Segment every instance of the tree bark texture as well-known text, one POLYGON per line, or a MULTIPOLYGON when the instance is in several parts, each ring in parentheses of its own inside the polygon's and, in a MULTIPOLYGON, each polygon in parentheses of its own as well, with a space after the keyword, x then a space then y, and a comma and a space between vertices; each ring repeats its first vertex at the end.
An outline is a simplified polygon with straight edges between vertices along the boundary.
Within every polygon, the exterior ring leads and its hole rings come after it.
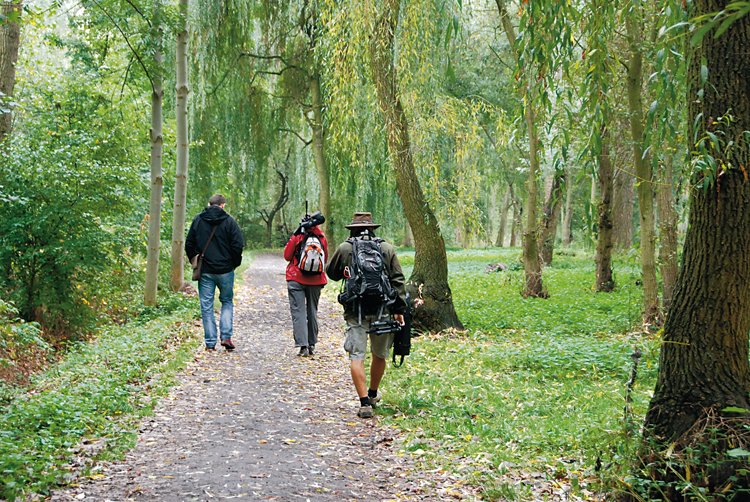
MULTIPOLYGON (((537 177, 540 170, 539 163, 539 143, 536 122, 536 114, 532 97, 532 91, 531 76, 528 68, 524 68, 524 75, 525 83, 523 88, 524 114, 529 144, 529 170, 526 185, 527 193, 525 223, 523 234, 523 258, 525 277, 525 285, 521 295, 525 297, 541 297, 546 298, 548 295, 542 284, 542 260, 539 247, 539 228, 537 220, 538 190, 537 177)), ((518 66, 520 58, 515 47, 516 34, 503 0, 496 0, 497 5, 503 27, 518 66)))
POLYGON ((313 133, 312 144, 319 185, 319 209, 326 218, 323 228, 329 242, 337 242, 335 238, 335 224, 331 210, 330 197, 330 179, 329 170, 325 154, 325 134, 323 118, 323 102, 320 81, 320 75, 316 73, 311 77, 310 86, 312 103, 313 119, 311 124, 313 133))
MULTIPOLYGON (((613 218, 613 243, 616 249, 621 250, 629 249, 633 244, 634 179, 628 169, 620 169, 615 166, 614 171, 613 218)), ((617 159, 623 158, 618 155, 617 159)))
POLYGON ((644 124, 642 94, 642 74, 643 70, 642 51, 640 44, 643 37, 642 9, 639 0, 633 0, 633 10, 626 17, 626 25, 629 50, 629 60, 627 66, 627 89, 631 136, 635 168, 637 189, 640 212, 640 246, 643 292, 643 307, 642 318, 645 326, 660 322, 660 313, 656 272, 654 200, 653 174, 649 155, 644 156, 644 124))
POLYGON ((389 152, 394 166, 398 193, 414 235, 415 249, 414 269, 407 285, 413 298, 421 298, 424 303, 415 311, 414 322, 417 329, 434 330, 463 327, 456 314, 448 281, 448 269, 445 245, 438 223, 424 196, 416 174, 410 143, 407 118, 397 91, 397 80, 394 53, 395 34, 399 16, 400 0, 385 0, 382 4, 382 12, 376 22, 370 44, 371 67, 379 105, 384 119, 389 152))
POLYGON ((657 206, 659 214, 659 258, 662 281, 662 296, 664 311, 668 312, 671 302, 678 271, 677 254, 677 232, 678 214, 676 208, 673 181, 673 164, 672 157, 668 155, 663 164, 663 171, 657 191, 657 206))
POLYGON ((563 190, 566 184, 565 171, 557 169, 554 174, 548 196, 543 209, 541 229, 540 244, 542 260, 545 265, 551 264, 553 260, 553 254, 555 241, 557 233, 557 227, 561 210, 563 190))
POLYGON ((613 278, 611 261, 613 245, 612 241, 613 225, 611 211, 611 207, 613 187, 613 169, 609 152, 609 133, 606 127, 602 127, 601 150, 599 154, 599 168, 598 177, 600 198, 597 202, 597 216, 598 234, 595 257, 596 275, 596 292, 612 292, 616 284, 613 278))
POLYGON ((4 95, 0 107, 9 110, 0 115, 0 143, 10 134, 12 124, 12 115, 9 102, 13 95, 16 77, 16 65, 18 58, 20 42, 20 26, 18 19, 21 14, 23 1, 3 1, 2 6, 2 13, 7 19, 0 27, 0 90, 4 95))
POLYGON ((154 53, 155 70, 152 81, 151 116, 151 126, 150 137, 151 145, 150 164, 151 178, 148 233, 147 263, 144 296, 144 306, 155 306, 157 302, 158 277, 161 237, 161 203, 163 191, 163 118, 162 114, 163 98, 163 81, 162 74, 164 63, 164 56, 161 49, 162 37, 162 32, 157 4, 153 21, 154 39, 156 46, 154 53))
POLYGON ((562 221, 562 236, 561 241, 562 247, 567 248, 569 247, 572 241, 572 204, 574 196, 574 184, 569 173, 567 177, 565 203, 562 221))
POLYGON ((172 228, 171 271, 170 285, 173 291, 177 291, 183 287, 184 277, 184 251, 189 154, 188 107, 189 86, 188 77, 187 47, 188 43, 188 0, 179 0, 179 6, 182 28, 177 36, 176 57, 176 136, 177 142, 173 222, 172 228))
MULTIPOLYGON (((690 204, 689 223, 684 246, 682 263, 664 331, 657 384, 646 418, 646 434, 669 440, 685 432, 710 408, 719 411, 728 406, 750 408, 750 370, 748 366, 748 332, 750 328, 750 183, 746 172, 750 163, 750 147, 742 134, 750 129, 750 58, 746 55, 750 42, 750 16, 744 16, 733 23, 720 38, 709 31, 691 54, 688 70, 688 138, 703 137, 706 131, 716 130, 715 119, 731 113, 733 120, 728 126, 719 126, 729 139, 738 142, 734 148, 714 150, 711 156, 732 166, 717 176, 710 187, 701 189, 703 173, 694 173, 690 204), (708 80, 702 85, 701 59, 706 65, 708 80), (695 117, 698 130, 692 131, 695 117), (702 98, 697 94, 700 88, 704 93, 702 98)), ((694 0, 692 17, 720 11, 730 2, 713 0, 694 0)), ((693 141, 689 140, 689 150, 694 150, 693 141)))

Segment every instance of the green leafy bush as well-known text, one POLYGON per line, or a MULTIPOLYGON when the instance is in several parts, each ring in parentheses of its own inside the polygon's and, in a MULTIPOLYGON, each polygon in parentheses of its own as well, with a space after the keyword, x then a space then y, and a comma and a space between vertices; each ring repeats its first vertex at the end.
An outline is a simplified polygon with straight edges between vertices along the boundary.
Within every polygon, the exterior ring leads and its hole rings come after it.
MULTIPOLYGON (((133 165, 133 158, 148 158, 145 152, 134 153, 144 145, 135 138, 136 132, 120 114, 113 114, 111 97, 96 84, 89 74, 74 74, 76 81, 59 79, 49 87, 37 87, 24 99, 19 108, 22 119, 1 159, 4 167, 0 172, 0 191, 8 202, 0 205, 0 286, 17 306, 23 319, 39 321, 47 330, 70 335, 80 332, 79 328, 92 326, 97 312, 107 312, 112 306, 111 292, 131 292, 134 281, 140 282, 139 260, 145 237, 141 227, 147 183, 144 169, 133 165)), ((128 113, 127 105, 120 112, 128 113)))
MULTIPOLYGON (((47 371, 36 383, 34 393, 18 395, 6 408, 0 419, 0 497, 12 500, 34 493, 44 493, 64 479, 70 467, 69 457, 84 438, 103 441, 107 449, 115 449, 131 439, 134 420, 152 410, 154 388, 164 384, 155 377, 169 372, 174 360, 185 360, 186 350, 181 356, 174 353, 188 335, 190 325, 180 321, 191 319, 195 309, 192 302, 175 301, 172 315, 160 317, 139 325, 125 325, 102 332, 94 343, 80 343, 72 347, 65 359, 47 371)), ((186 344, 191 351, 196 344, 186 344)))

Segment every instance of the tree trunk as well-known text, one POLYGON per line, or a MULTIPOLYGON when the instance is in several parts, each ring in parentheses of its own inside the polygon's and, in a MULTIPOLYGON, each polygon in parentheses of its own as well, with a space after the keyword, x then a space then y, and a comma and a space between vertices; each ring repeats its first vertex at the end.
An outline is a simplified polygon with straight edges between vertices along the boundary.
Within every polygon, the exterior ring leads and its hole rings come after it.
POLYGON ((671 155, 667 155, 664 164, 664 172, 657 193, 657 205, 659 213, 659 230, 660 236, 659 257, 662 280, 662 294, 664 310, 668 312, 671 302, 678 271, 677 256, 677 226, 678 216, 675 206, 675 199, 673 183, 673 159, 671 155))
POLYGON ((162 42, 162 32, 160 16, 160 5, 158 1, 154 6, 153 35, 155 47, 154 54, 155 69, 152 81, 152 97, 151 102, 152 122, 150 134, 151 148, 151 179, 149 213, 147 263, 144 296, 144 305, 154 307, 157 303, 158 277, 161 237, 161 204, 163 189, 162 163, 163 159, 163 119, 162 115, 163 95, 163 77, 164 57, 161 46, 162 42))
POLYGON ((562 246, 565 248, 569 248, 572 240, 572 205, 574 189, 574 184, 569 173, 568 172, 566 187, 566 193, 562 231, 562 246))
POLYGON ((564 170, 556 170, 553 177, 548 196, 543 209, 540 242, 542 260, 545 265, 552 264, 554 247, 557 231, 557 226, 561 209, 562 197, 562 188, 566 185, 565 174, 564 170))
MULTIPOLYGON (((615 168, 614 181, 613 214, 613 232, 614 236, 613 243, 615 248, 621 250, 629 249, 633 243, 633 221, 634 179, 627 169, 621 169, 615 168)), ((616 156, 619 160, 622 157, 616 156)))
POLYGON ((601 136, 601 149, 599 157, 599 191, 601 197, 597 204, 597 211, 598 233, 595 258, 596 270, 596 292, 611 292, 615 286, 611 265, 612 243, 612 235, 613 227, 611 215, 611 204, 613 188, 613 170, 609 152, 609 133, 607 127, 603 125, 601 136))
MULTIPOLYGON (((523 258, 525 277, 525 286, 522 292, 523 297, 549 297, 542 284, 542 263, 538 241, 539 233, 537 218, 538 193, 537 178, 539 171, 539 144, 536 123, 536 114, 532 97, 532 76, 526 67, 523 76, 525 83, 523 89, 524 113, 529 144, 529 171, 526 183, 527 194, 525 222, 523 237, 523 258)), ((502 0, 496 0, 497 5, 503 27, 514 55, 517 65, 519 65, 520 58, 515 48, 516 35, 505 6, 502 0)))
POLYGON ((0 91, 5 96, 0 96, 0 106, 3 110, 0 116, 0 144, 9 135, 12 125, 12 114, 10 102, 13 96, 16 77, 16 65, 18 58, 20 42, 20 25, 19 20, 22 10, 22 1, 4 1, 2 5, 2 13, 5 17, 0 29, 0 91))
POLYGON ((179 9, 181 20, 181 30, 177 35, 176 58, 176 137, 177 141, 175 183, 172 236, 171 263, 171 275, 170 284, 173 291, 177 291, 183 287, 184 277, 184 250, 188 172, 189 148, 188 113, 188 99, 189 91, 187 54, 188 36, 188 0, 179 0, 179 9))
POLYGON ((404 233, 403 246, 408 247, 414 247, 414 236, 408 221, 407 219, 404 224, 404 233))
MULTIPOLYGON (((750 369, 748 365, 748 333, 750 329, 750 189, 745 166, 750 166, 750 149, 745 139, 733 148, 710 147, 707 153, 716 159, 716 165, 730 166, 725 172, 717 173, 711 184, 703 185, 705 172, 694 174, 690 205, 689 225, 684 244, 683 257, 670 311, 664 329, 657 384, 646 418, 646 434, 670 441, 685 432, 709 409, 719 412, 729 406, 750 409, 750 369)), ((721 37, 715 37, 710 30, 691 54, 688 70, 688 147, 695 157, 704 155, 696 150, 694 138, 703 138, 711 130, 722 138, 741 138, 750 128, 750 61, 746 49, 750 43, 750 15, 735 20, 721 37), (716 119, 729 114, 734 118, 730 123, 717 125, 716 119)), ((692 18, 721 10, 728 3, 714 0, 694 0, 692 18)))
POLYGON ((518 199, 513 199, 513 217, 510 240, 509 247, 516 247, 517 245, 518 237, 522 223, 522 205, 518 199))
POLYGON ((660 315, 657 280, 656 276, 653 173, 649 154, 644 155, 644 125, 642 95, 642 51, 639 44, 642 39, 642 12, 639 0, 634 0, 633 11, 626 16, 626 27, 630 54, 627 70, 627 88, 631 135, 637 183, 637 189, 640 212, 640 242, 643 294, 643 325, 660 324, 660 315))
POLYGON ((498 230, 495 242, 495 247, 504 247, 506 226, 509 210, 511 206, 511 200, 510 194, 506 192, 503 199, 499 214, 498 230))
POLYGON ((414 166, 410 142, 407 119, 397 89, 398 81, 394 59, 394 42, 400 7, 400 0, 383 0, 382 13, 375 25, 370 47, 371 65, 378 100, 385 124, 388 146, 394 167, 398 192, 407 218, 414 234, 415 248, 414 268, 407 285, 414 298, 420 297, 425 303, 416 310, 414 321, 418 328, 430 330, 440 330, 453 327, 459 328, 463 327, 456 314, 448 281, 448 269, 445 245, 437 220, 424 197, 414 166))
POLYGON ((328 166, 325 155, 325 133, 323 125, 323 104, 320 83, 320 76, 316 73, 311 79, 310 83, 313 115, 313 119, 311 124, 313 134, 312 143, 319 184, 319 210, 323 213, 326 218, 323 228, 329 242, 336 242, 335 237, 335 227, 331 212, 330 197, 330 178, 328 166))

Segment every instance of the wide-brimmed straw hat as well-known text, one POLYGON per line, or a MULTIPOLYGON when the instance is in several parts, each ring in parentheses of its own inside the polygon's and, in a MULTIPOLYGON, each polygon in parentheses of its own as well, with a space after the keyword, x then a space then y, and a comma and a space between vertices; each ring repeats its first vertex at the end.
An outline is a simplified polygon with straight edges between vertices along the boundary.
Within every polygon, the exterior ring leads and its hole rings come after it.
POLYGON ((348 229, 363 228, 378 228, 381 224, 375 224, 372 220, 372 216, 370 212, 355 212, 351 224, 344 226, 348 229))

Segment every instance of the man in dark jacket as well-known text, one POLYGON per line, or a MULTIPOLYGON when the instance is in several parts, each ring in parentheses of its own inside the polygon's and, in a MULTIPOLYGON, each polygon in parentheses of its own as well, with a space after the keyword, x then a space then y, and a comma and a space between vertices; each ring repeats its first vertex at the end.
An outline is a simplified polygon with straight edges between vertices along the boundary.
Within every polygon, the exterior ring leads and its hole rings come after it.
POLYGON ((347 326, 344 347, 350 358, 350 370, 354 386, 360 401, 360 407, 357 415, 362 418, 369 418, 373 416, 373 406, 381 400, 378 389, 385 371, 388 354, 393 344, 394 334, 368 334, 371 323, 391 318, 403 325, 406 303, 405 280, 395 249, 391 244, 375 237, 374 232, 380 225, 374 223, 370 212, 356 212, 351 223, 345 227, 350 230, 350 238, 338 247, 325 268, 329 278, 334 281, 350 278, 354 240, 365 239, 378 242, 384 266, 390 285, 397 293, 395 300, 387 309, 379 308, 373 312, 364 310, 364 306, 353 303, 346 303, 344 309, 344 316, 347 326), (369 389, 364 364, 368 342, 369 337, 371 357, 369 389))
POLYGON ((231 340, 233 327, 233 299, 234 271, 241 263, 244 244, 242 233, 237 223, 224 209, 226 202, 225 196, 217 194, 209 198, 209 206, 193 219, 185 244, 185 250, 190 261, 198 254, 203 253, 201 272, 198 288, 204 331, 206 350, 215 350, 217 335, 214 307, 215 288, 219 287, 219 299, 221 303, 219 326, 221 345, 228 351, 234 350, 235 346, 231 340))

